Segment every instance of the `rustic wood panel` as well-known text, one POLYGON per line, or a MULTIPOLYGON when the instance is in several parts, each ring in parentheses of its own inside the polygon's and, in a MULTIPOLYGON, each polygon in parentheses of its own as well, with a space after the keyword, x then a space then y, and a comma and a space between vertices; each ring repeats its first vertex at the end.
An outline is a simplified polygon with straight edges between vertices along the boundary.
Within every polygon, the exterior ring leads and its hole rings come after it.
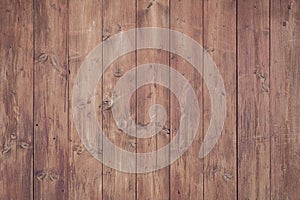
MULTIPOLYGON (((189 82, 192 86, 198 98, 198 102, 200 110, 200 118, 199 129, 192 145, 178 160, 171 165, 170 172, 170 199, 202 199, 203 195, 203 161, 198 158, 200 146, 203 140, 203 103, 202 78, 198 71, 185 60, 176 54, 171 54, 170 66, 180 72, 189 82)), ((192 0, 186 1, 172 1, 170 7, 170 28, 181 32, 196 40, 199 44, 203 46, 203 11, 202 13, 203 6, 202 1, 192 0)), ((170 127, 171 139, 176 135, 179 128, 181 115, 180 113, 180 109, 177 98, 173 95, 170 95, 170 127)), ((170 45, 180 45, 175 43, 181 41, 174 41, 172 40, 170 45)), ((177 84, 171 81, 169 85, 177 84)), ((190 130, 186 130, 188 133, 190 130)))
POLYGON ((254 199, 270 199, 270 143, 269 120, 269 57, 269 0, 263 1, 253 1, 249 2, 243 1, 238 2, 238 84, 238 175, 238 183, 239 198, 243 199, 247 198, 254 199))
MULTIPOLYGON (((136 152, 136 138, 128 135, 121 131, 117 126, 114 120, 110 105, 111 101, 113 101, 113 88, 122 75, 136 66, 136 53, 132 52, 118 59, 110 65, 103 75, 103 110, 102 108, 103 116, 103 130, 107 137, 117 146, 127 151, 136 152)), ((104 40, 108 39, 110 35, 114 35, 136 27, 136 6, 135 1, 129 0, 117 0, 115 1, 105 0, 103 5, 104 9, 103 18, 103 22, 104 40)), ((106 166, 103 166, 103 199, 126 199, 130 200, 136 198, 136 174, 132 173, 132 174, 121 172, 106 166)), ((131 100, 131 104, 129 106, 132 114, 134 119, 136 115, 136 99, 134 94, 131 100)), ((117 152, 104 152, 103 154, 104 160, 110 157, 118 158, 117 152)), ((105 57, 109 52, 116 51, 109 46, 103 49, 103 56, 105 57)), ((121 90, 120 98, 125 95, 121 90)), ((120 48, 125 44, 119 43, 120 48)), ((133 80, 134 85, 137 80, 133 80)), ((128 101, 126 98, 122 101, 128 101)), ((117 160, 121 165, 123 164, 117 160)))
POLYGON ((52 1, 34 1, 34 54, 35 58, 34 73, 34 167, 34 199, 55 199, 59 197, 62 199, 67 199, 68 189, 68 107, 68 15, 68 1, 50 0, 52 1))
MULTIPOLYGON (((300 175, 300 106, 299 102, 300 94, 300 2, 296 0, 103 0, 40 0, 12 1, 2 0, 0 4, 0 142, 0 199, 177 199, 299 199, 300 175), (170 142, 179 128, 181 115, 178 101, 169 89, 156 84, 149 84, 137 89, 136 93, 131 97, 129 106, 132 117, 138 125, 145 126, 150 122, 149 109, 153 104, 160 104, 167 110, 168 118, 161 132, 150 138, 136 138, 127 135, 117 127, 112 114, 113 98, 113 87, 128 70, 145 63, 159 63, 168 65, 182 74, 195 89, 200 109, 200 126, 195 140, 186 153, 171 165, 157 171, 143 174, 125 173, 112 169, 98 161, 87 151, 77 133, 73 119, 72 102, 73 86, 80 66, 88 53, 102 42, 117 34, 133 28, 150 26, 170 28, 186 34, 201 44, 213 59, 222 75, 226 89, 227 111, 226 120, 222 134, 212 151, 203 159, 198 158, 199 149, 209 125, 211 114, 211 102, 208 90, 199 73, 185 60, 179 56, 162 50, 151 49, 135 51, 120 57, 105 71, 96 91, 96 109, 99 123, 103 128, 105 135, 117 146, 128 151, 143 153, 157 150, 170 142)), ((118 158, 115 152, 103 152, 103 159, 110 157, 118 158)), ((137 69, 134 83, 144 75, 137 69)), ((108 47, 102 51, 104 56, 115 49, 108 47)), ((172 84, 171 71, 165 78, 172 84)), ((170 40, 175 46, 177 41, 170 40)), ((156 159, 165 159, 158 155, 156 159)))
MULTIPOLYGON (((169 175, 170 171, 168 166, 162 169, 151 173, 137 175, 137 199, 169 199, 169 175)), ((169 28, 169 15, 170 9, 168 0, 160 0, 154 1, 142 0, 137 2, 137 27, 149 27, 153 26, 156 27, 169 28)), ((156 104, 160 104, 165 108, 167 113, 169 113, 169 89, 157 85, 152 84, 144 86, 137 91, 137 121, 138 125, 145 126, 150 120, 148 115, 148 111, 151 105, 156 104)), ((144 139, 137 139, 137 152, 149 152, 154 151, 168 143, 170 137, 167 130, 170 130, 169 119, 169 115, 166 124, 164 125, 164 129, 156 135, 150 138, 144 139)), ((161 50, 142 50, 137 52, 137 65, 148 63, 159 63, 169 65, 169 53, 161 50)), ((137 68, 137 82, 141 75, 137 68)), ((170 77, 163 77, 168 80, 170 77)), ((156 159, 160 159, 158 155, 156 159)), ((158 34, 156 37, 160 37, 158 34)))
MULTIPOLYGON (((237 195, 236 186, 237 188, 236 161, 236 87, 231 87, 236 84, 236 2, 231 0, 204 0, 204 45, 205 49, 215 62, 222 76, 226 91, 226 115, 225 122, 222 133, 217 143, 212 151, 204 159, 204 199, 236 199, 237 195)), ((209 96, 208 89, 204 86, 204 134, 207 130, 210 122, 211 108, 211 101, 209 96)), ((204 59, 204 70, 206 70, 206 62, 204 59)))
MULTIPOLYGON (((103 14, 102 12, 103 0, 69 0, 69 44, 68 48, 69 70, 70 75, 69 76, 69 104, 71 105, 73 86, 80 66, 86 56, 96 45, 101 43, 102 39, 102 18, 103 14)), ((86 150, 81 142, 73 121, 73 113, 70 105, 69 114, 69 131, 69 150, 70 154, 69 161, 70 170, 68 174, 69 195, 70 199, 102 199, 102 163, 93 158, 90 153, 86 150)), ((97 98, 102 100, 102 88, 100 87, 97 93, 97 98)), ((102 126, 101 113, 100 111, 99 118, 99 125, 102 126)))
POLYGON ((33 195, 33 183, 32 178, 33 170, 32 166, 33 162, 33 112, 32 114, 33 105, 33 23, 32 25, 33 13, 32 2, 6 1, 0 1, 0 22, 1 26, 0 33, 0 98, 0 176, 0 199, 31 199, 33 195))
POLYGON ((276 0, 271 2, 271 57, 270 80, 270 108, 271 114, 270 118, 271 130, 271 199, 299 199, 300 173, 300 125, 300 118, 299 109, 300 103, 299 99, 300 95, 300 39, 300 1, 276 0))

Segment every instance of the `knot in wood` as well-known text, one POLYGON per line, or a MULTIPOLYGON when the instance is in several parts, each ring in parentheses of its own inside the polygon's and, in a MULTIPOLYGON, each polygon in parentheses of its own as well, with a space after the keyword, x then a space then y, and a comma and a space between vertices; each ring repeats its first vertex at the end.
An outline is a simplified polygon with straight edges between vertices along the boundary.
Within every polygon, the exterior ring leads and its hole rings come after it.
POLYGON ((168 128, 163 128, 163 130, 166 134, 170 134, 170 129, 168 128))
POLYGON ((58 174, 54 171, 50 171, 49 174, 49 179, 53 182, 58 180, 58 174))
POLYGON ((6 145, 4 145, 2 152, 2 154, 6 154, 10 152, 11 148, 10 146, 6 145))
POLYGON ((16 134, 11 134, 10 137, 13 141, 14 140, 17 138, 16 134))
POLYGON ((122 70, 121 72, 120 68, 117 68, 114 73, 114 76, 117 77, 121 77, 122 75, 122 70))
POLYGON ((76 149, 77 156, 78 155, 79 155, 83 153, 84 149, 82 146, 78 146, 76 149))
POLYGON ((25 142, 21 142, 20 145, 21 148, 24 149, 29 149, 29 144, 25 142))
POLYGON ((37 62, 41 63, 45 63, 46 62, 48 58, 48 54, 44 53, 40 53, 37 57, 37 59, 36 57, 37 62))
POLYGON ((47 174, 48 173, 41 171, 43 172, 39 172, 37 175, 37 179, 40 181, 44 180, 46 178, 47 174))
POLYGON ((103 107, 103 110, 108 110, 112 107, 113 103, 113 100, 111 98, 108 98, 104 99, 102 103, 103 107))

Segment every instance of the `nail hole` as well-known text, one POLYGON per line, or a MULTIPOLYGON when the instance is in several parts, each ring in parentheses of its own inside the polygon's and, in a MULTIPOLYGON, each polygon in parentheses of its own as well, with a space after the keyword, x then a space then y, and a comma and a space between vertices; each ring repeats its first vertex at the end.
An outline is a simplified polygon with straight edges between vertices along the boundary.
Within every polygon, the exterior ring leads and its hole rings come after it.
POLYGON ((283 23, 283 26, 286 26, 287 24, 287 22, 285 20, 283 23))

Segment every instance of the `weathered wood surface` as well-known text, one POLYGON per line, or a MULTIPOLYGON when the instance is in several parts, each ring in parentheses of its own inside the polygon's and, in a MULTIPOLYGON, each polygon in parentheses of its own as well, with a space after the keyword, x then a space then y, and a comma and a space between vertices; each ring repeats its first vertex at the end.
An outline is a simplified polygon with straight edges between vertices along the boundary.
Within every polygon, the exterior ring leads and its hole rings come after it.
MULTIPOLYGON (((112 112, 109 106, 113 98, 113 89, 116 83, 124 73, 136 66, 136 52, 132 52, 117 59, 103 74, 103 98, 102 103, 103 121, 103 129, 106 136, 116 145, 127 151, 136 152, 136 138, 123 133, 117 126, 114 120, 112 112)), ((110 36, 136 27, 136 6, 135 1, 127 0, 117 0, 115 1, 105 0, 103 6, 103 29, 104 33, 103 38, 105 41, 110 36)), ((135 199, 136 195, 136 174, 132 173, 132 174, 120 172, 104 165, 103 168, 103 199, 135 199)), ((136 113, 136 99, 134 95, 129 106, 134 119, 136 113)), ((117 152, 103 152, 104 159, 113 156, 117 158, 117 152)), ((114 50, 108 46, 107 49, 103 48, 103 56, 114 50)), ((125 44, 120 43, 119 48, 125 44)), ((120 97, 125 96, 121 92, 120 97)), ((133 80, 134 84, 137 81, 133 80)), ((123 100, 127 102, 127 99, 123 100)))
MULTIPOLYGON (((87 55, 95 46, 97 44, 101 43, 102 39, 102 16, 103 18, 102 10, 103 4, 102 0, 85 1, 77 0, 69 0, 69 19, 74 19, 69 21, 68 40, 69 44, 68 47, 69 73, 69 104, 72 104, 72 96, 73 92, 72 88, 74 84, 77 74, 81 64, 87 55)), ((68 192, 70 199, 102 199, 102 164, 92 157, 88 151, 84 147, 81 142, 73 121, 73 115, 71 107, 69 107, 69 162, 68 185, 69 190, 68 192)), ((99 88, 97 95, 97 99, 102 99, 102 88, 99 88)), ((102 127, 102 117, 99 107, 96 112, 99 113, 99 123, 102 127)))
POLYGON ((0 33, 0 98, 0 167, 0 199, 33 199, 33 146, 34 145, 33 136, 33 72, 34 65, 33 58, 33 2, 29 1, 26 5, 17 1, 4 0, 0 2, 0 22, 1 26, 0 33))
POLYGON ((238 73, 238 137, 238 189, 239 193, 238 197, 242 199, 248 198, 253 199, 270 199, 270 142, 269 119, 270 110, 269 109, 269 85, 270 81, 269 48, 270 33, 269 20, 269 1, 253 1, 249 2, 241 1, 238 5, 238 20, 237 24, 238 48, 238 73))
MULTIPOLYGON (((149 115, 149 107, 154 104, 159 104, 163 106, 168 114, 167 120, 163 130, 156 135, 150 138, 143 139, 137 138, 137 152, 149 152, 154 151, 169 143, 170 135, 165 131, 170 129, 169 113, 170 111, 169 107, 170 93, 168 89, 158 85, 151 84, 142 87, 137 90, 137 124, 143 126, 150 122, 149 115)), ((137 175, 137 199, 163 199, 161 200, 169 199, 170 179, 170 168, 169 166, 152 173, 140 174, 137 175)), ((170 2, 167 0, 154 1, 150 2, 147 0, 137 1, 137 28, 146 27, 152 27, 150 26, 165 28, 169 28, 170 12, 170 2)), ((155 49, 151 50, 141 50, 137 51, 137 65, 148 63, 159 63, 169 65, 169 53, 155 49)), ((141 76, 142 76, 137 68, 137 82, 141 76)), ((156 35, 155 39, 159 39, 160 35, 156 35)), ((157 76, 162 76, 161 74, 157 73, 157 76)), ((163 78, 168 80, 169 76, 163 78)), ((158 154, 156 159, 160 159, 158 154)), ((152 80, 156 80, 154 76, 152 80)))
MULTIPOLYGON (((200 146, 203 139, 203 95, 203 83, 201 75, 189 63, 179 56, 172 53, 170 57, 170 66, 180 72, 189 82, 195 90, 198 100, 200 111, 200 117, 201 121, 199 127, 200 127, 190 149, 180 158, 171 165, 170 172, 170 199, 202 199, 203 195, 203 161, 198 158, 200 146)), ((175 1, 170 4, 170 28, 181 32, 196 40, 199 44, 203 45, 203 1, 191 0, 185 2, 181 1, 175 1)), ((170 126, 171 140, 176 135, 179 128, 181 115, 177 98, 173 94, 170 97, 170 126)), ((180 45, 180 41, 171 41, 171 45, 180 45)), ((171 81, 169 85, 177 83, 171 81)))
POLYGON ((271 22, 270 26, 271 30, 271 42, 270 73, 270 113, 271 149, 271 199, 299 199, 300 173, 300 114, 299 109, 300 103, 299 99, 300 95, 300 21, 300 2, 284 0, 280 1, 276 0, 271 2, 271 22))
MULTIPOLYGON (((0 127, 0 199, 142 199, 299 199, 300 193, 300 66, 300 2, 296 0, 157 0, 26 0, 1 0, 0 5, 0 127), (108 138, 117 146, 128 151, 141 153, 155 151, 169 143, 176 135, 181 119, 178 98, 167 88, 154 83, 136 89, 129 102, 131 116, 138 125, 145 126, 150 122, 149 109, 153 104, 161 104, 167 111, 167 120, 162 131, 150 138, 138 138, 127 135, 117 127, 112 112, 113 88, 125 73, 139 65, 147 63, 160 63, 170 66, 170 74, 164 77, 172 86, 171 68, 175 69, 187 79, 194 89, 197 96, 200 110, 200 125, 195 139, 189 149, 174 163, 155 172, 138 174, 121 172, 104 165, 93 157, 85 148, 77 132, 73 118, 72 102, 73 88, 81 64, 91 50, 114 35, 130 29, 150 26, 168 28, 182 32, 201 44, 217 65, 223 79, 226 90, 227 110, 225 124, 221 136, 212 151, 203 160, 198 157, 199 149, 210 123, 211 101, 207 87, 199 73, 183 58, 167 51, 151 49, 135 51, 122 56, 110 65, 99 81, 95 98, 95 108, 99 124, 108 138)), ((118 158, 115 152, 103 152, 103 159, 118 158)), ((143 77, 138 68, 132 84, 143 77)), ((103 49, 103 56, 114 50, 107 47, 103 49)), ((170 40, 173 46, 181 41, 170 40)), ((157 155, 157 159, 166 159, 157 155)))
POLYGON ((69 132, 68 125, 69 118, 68 111, 69 106, 68 99, 68 36, 67 32, 68 28, 68 1, 52 0, 54 1, 34 1, 34 89, 34 131, 33 135, 34 139, 34 155, 33 153, 34 162, 33 166, 34 174, 33 180, 34 184, 34 199, 54 199, 58 196, 62 199, 67 199, 68 191, 68 173, 69 161, 68 136, 69 132))
MULTIPOLYGON (((231 0, 208 0, 204 2, 204 47, 216 64, 223 78, 226 92, 226 120, 220 137, 217 144, 211 152, 204 159, 204 199, 237 199, 237 193, 236 188, 237 186, 236 163, 236 158, 237 154, 236 149, 236 97, 237 93, 236 70, 236 61, 237 57, 236 52, 236 2, 231 0)), ((204 87, 203 97, 204 99, 204 135, 207 130, 210 122, 211 108, 211 102, 207 87, 204 87)), ((207 70, 206 65, 207 60, 204 60, 204 70, 207 70)))

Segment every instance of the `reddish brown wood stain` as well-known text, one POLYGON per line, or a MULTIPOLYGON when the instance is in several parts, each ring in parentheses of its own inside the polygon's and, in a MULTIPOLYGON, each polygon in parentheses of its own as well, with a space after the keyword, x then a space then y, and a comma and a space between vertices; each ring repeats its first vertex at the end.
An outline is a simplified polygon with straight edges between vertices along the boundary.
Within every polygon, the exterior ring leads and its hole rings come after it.
MULTIPOLYGON (((0 200, 17 199, 201 199, 299 199, 300 193, 300 9, 300 2, 296 0, 249 0, 59 0, 23 0, 1 0, 0 7, 0 200), (102 41, 120 32, 139 27, 150 26, 169 28, 185 33, 201 44, 214 60, 223 77, 226 90, 227 112, 225 124, 221 136, 213 150, 203 159, 198 158, 199 148, 209 124, 211 104, 207 88, 201 77, 193 67, 182 58, 171 53, 152 49, 135 51, 116 60, 105 72, 98 85, 96 100, 98 119, 108 138, 118 146, 132 152, 145 152, 154 151, 167 144, 176 134, 180 121, 180 112, 177 99, 167 88, 151 85, 147 85, 137 90, 130 100, 130 111, 137 124, 141 125, 149 123, 148 110, 151 105, 158 103, 164 106, 169 114, 164 130, 151 138, 139 139, 126 135, 116 127, 111 110, 106 108, 105 102, 111 98, 111 91, 116 83, 124 73, 138 65, 151 62, 166 64, 183 74, 195 90, 200 108, 200 126, 195 140, 187 152, 171 165, 155 172, 143 174, 128 174, 111 169, 95 159, 84 147, 76 131, 72 116, 72 91, 78 70, 86 55, 102 41)), ((140 77, 139 70, 136 70, 136 80, 140 77)))

